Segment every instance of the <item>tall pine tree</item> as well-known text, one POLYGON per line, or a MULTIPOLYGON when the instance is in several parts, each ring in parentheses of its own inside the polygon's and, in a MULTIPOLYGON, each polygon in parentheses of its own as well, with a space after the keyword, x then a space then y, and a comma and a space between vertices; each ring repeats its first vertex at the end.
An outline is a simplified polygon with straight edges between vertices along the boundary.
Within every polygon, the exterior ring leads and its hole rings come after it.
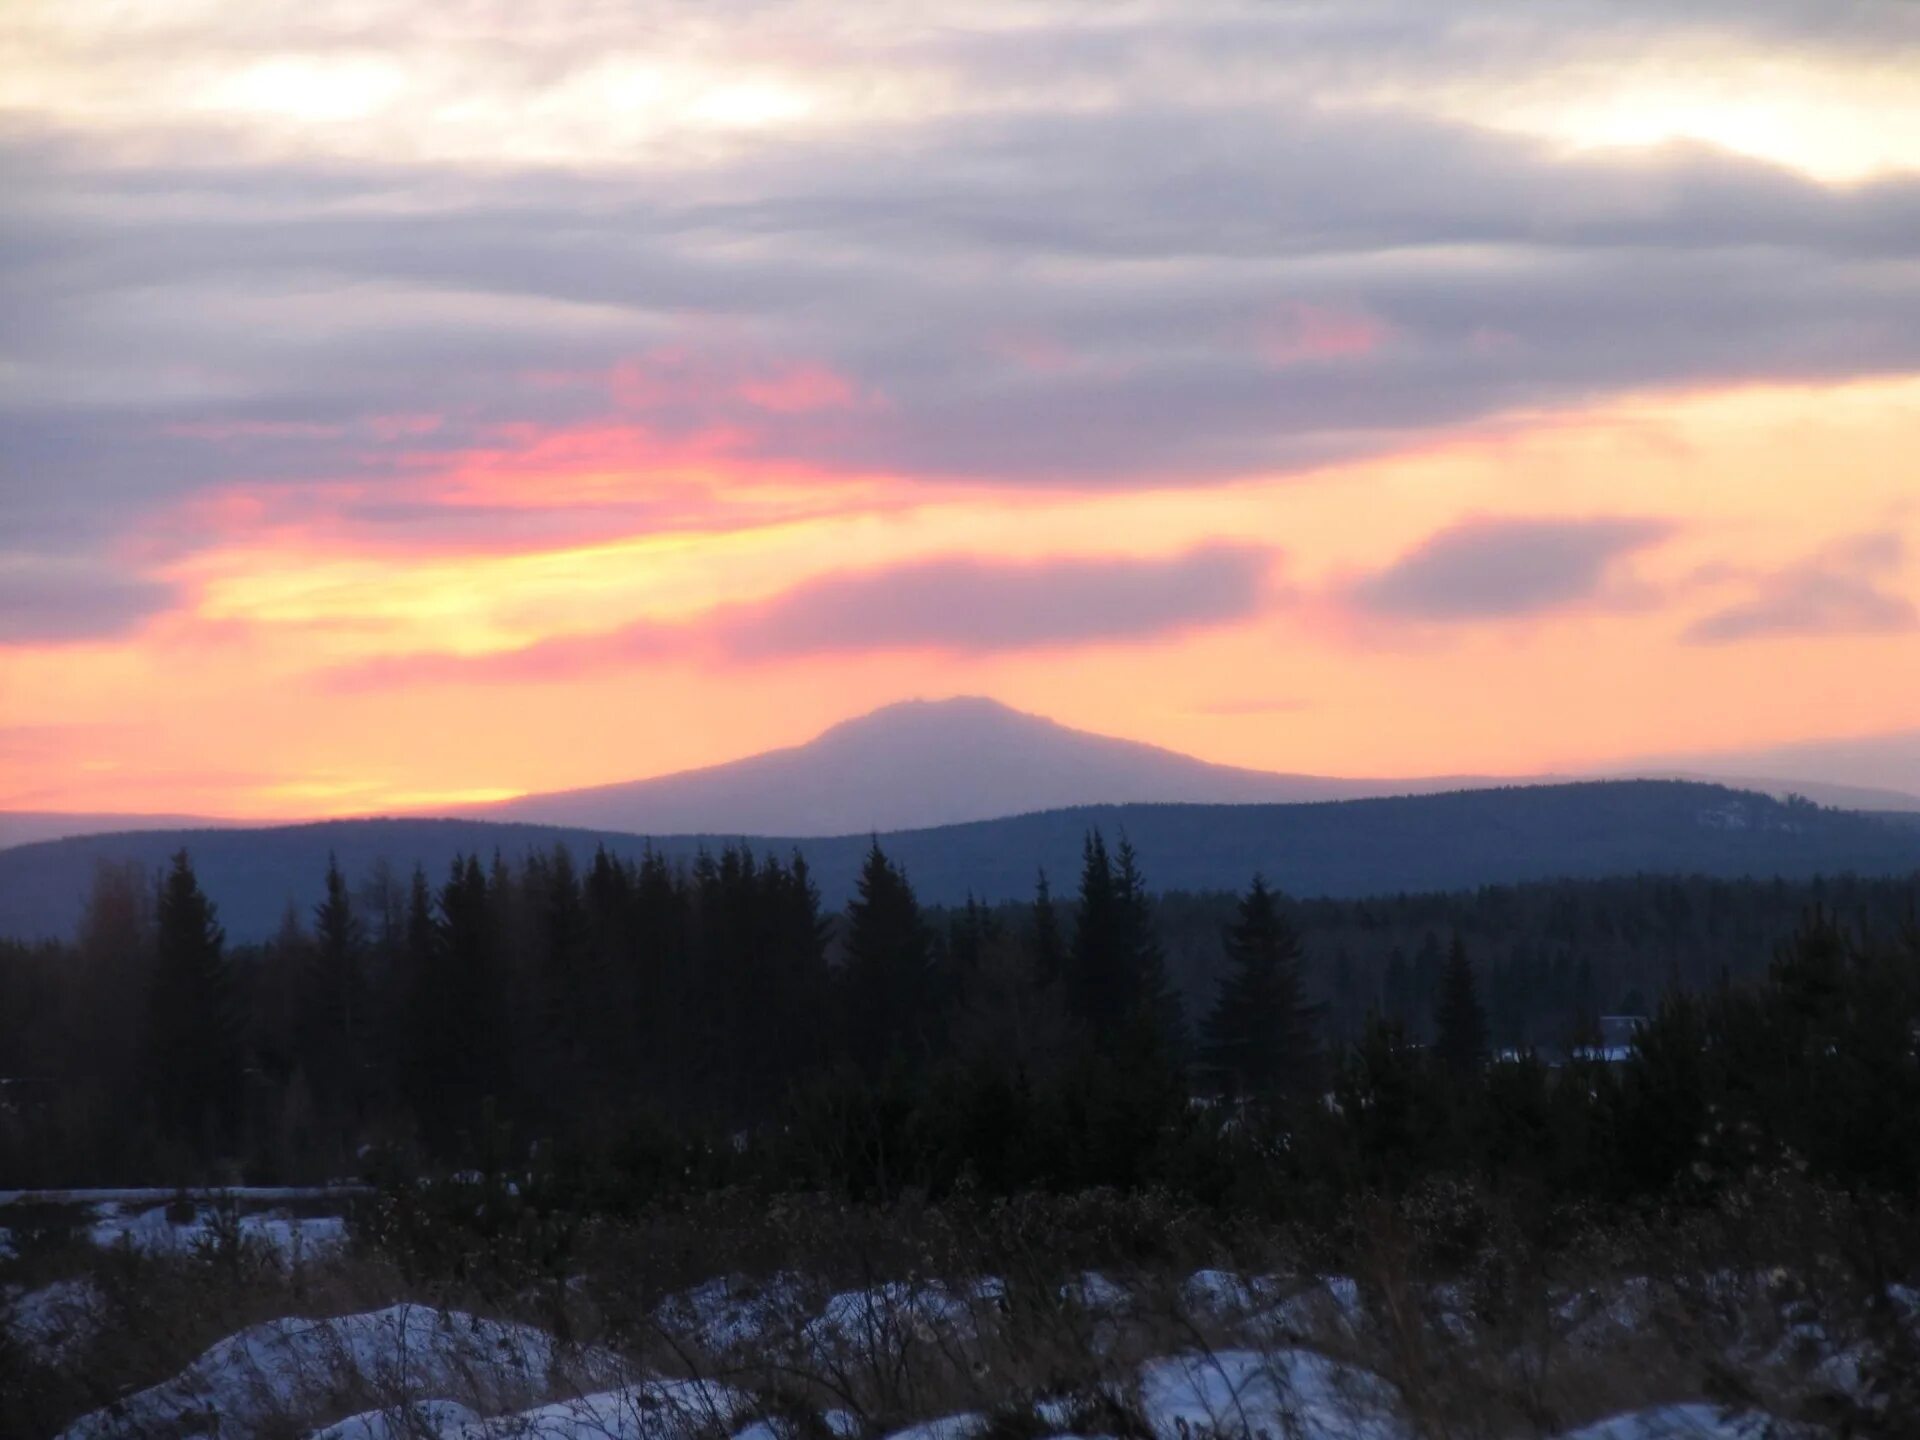
POLYGON ((365 970, 366 940, 336 858, 330 854, 325 881, 325 898, 314 910, 314 929, 302 997, 303 1065, 323 1115, 337 1124, 361 1121, 366 1098, 367 1029, 370 1009, 365 970))
POLYGON ((243 1066, 235 988, 214 906, 199 887, 186 850, 178 851, 161 885, 157 907, 156 961, 149 1010, 148 1083, 163 1124, 171 1135, 196 1147, 204 1156, 215 1152, 235 1137, 241 1109, 243 1066))
POLYGON ((1209 1082, 1226 1094, 1241 1096, 1296 1096, 1311 1092, 1319 1073, 1314 1010, 1303 998, 1301 942, 1261 877, 1256 875, 1223 942, 1230 969, 1221 984, 1215 1005, 1202 1024, 1202 1065, 1209 1082))
POLYGON ((1083 843, 1083 865, 1068 976, 1068 1010, 1097 1036, 1111 1034, 1131 1008, 1134 999, 1130 986, 1131 973, 1125 958, 1126 926, 1122 903, 1115 889, 1112 865, 1102 836, 1097 830, 1088 834, 1083 843))
POLYGON ((1151 899, 1132 844, 1124 835, 1114 857, 1113 882, 1121 919, 1120 953, 1127 975, 1126 987, 1132 998, 1130 1019, 1149 1027, 1164 1055, 1178 1065, 1188 1045, 1183 1005, 1168 976, 1165 955, 1154 921, 1151 899))
POLYGON ((931 940, 912 890, 904 874, 884 855, 876 839, 870 848, 857 883, 857 893, 847 910, 844 980, 849 1052, 867 1074, 876 1075, 896 1054, 919 1060, 928 1047, 932 991, 931 940))

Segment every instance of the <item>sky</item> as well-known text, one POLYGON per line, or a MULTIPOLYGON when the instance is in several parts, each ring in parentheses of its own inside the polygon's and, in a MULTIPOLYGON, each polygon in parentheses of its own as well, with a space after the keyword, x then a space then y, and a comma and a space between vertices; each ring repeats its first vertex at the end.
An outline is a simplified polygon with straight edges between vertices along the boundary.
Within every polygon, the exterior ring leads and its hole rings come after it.
POLYGON ((1920 747, 1920 5, 1326 0, 917 4, 259 0, 10 0, 0 19, 0 808, 277 817, 423 808, 665 773, 799 741, 841 719, 905 697, 971 694, 1225 763, 1333 775, 1511 774, 1615 766, 1654 756, 1843 756, 1853 783, 1895 783, 1920 747))

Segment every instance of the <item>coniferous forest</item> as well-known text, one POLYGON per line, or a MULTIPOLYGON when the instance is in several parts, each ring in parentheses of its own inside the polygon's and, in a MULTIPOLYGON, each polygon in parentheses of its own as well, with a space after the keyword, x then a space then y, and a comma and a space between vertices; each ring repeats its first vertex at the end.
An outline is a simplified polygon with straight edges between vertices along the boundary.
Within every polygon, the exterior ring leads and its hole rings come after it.
POLYGON ((518 865, 467 856, 444 875, 328 872, 323 901, 264 946, 230 946, 184 852, 162 876, 102 868, 76 943, 0 950, 0 1072, 9 1077, 0 1166, 18 1184, 299 1182, 539 1161, 604 1204, 731 1184, 837 1192, 854 1199, 1159 1186, 1207 1203, 1314 1215, 1361 1193, 1459 1173, 1553 1204, 1671 1197, 1722 1171, 1790 1160, 1838 1183, 1912 1194, 1920 1183, 1920 941, 1911 882, 1850 880, 1797 885, 1645 877, 1355 901, 1295 901, 1260 876, 1240 895, 1153 895, 1144 856, 1092 832, 1071 889, 1038 875, 1031 902, 930 910, 876 841, 845 912, 824 914, 804 860, 728 848, 688 865, 535 852, 518 865))

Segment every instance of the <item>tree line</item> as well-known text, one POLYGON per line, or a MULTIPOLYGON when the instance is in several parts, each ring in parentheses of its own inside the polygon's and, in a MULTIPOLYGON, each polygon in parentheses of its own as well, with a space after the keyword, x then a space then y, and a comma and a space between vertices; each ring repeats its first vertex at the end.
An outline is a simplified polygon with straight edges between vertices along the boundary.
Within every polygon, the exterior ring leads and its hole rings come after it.
MULTIPOLYGON (((906 1189, 1167 1186, 1207 1199, 1337 1205, 1343 1195, 1466 1168, 1559 1196, 1670 1192, 1712 1164, 1759 1165, 1779 1152, 1876 1185, 1920 1180, 1920 952, 1899 885, 1845 882, 1836 889, 1648 880, 1303 905, 1255 878, 1239 897, 1153 897, 1132 846, 1089 833, 1075 893, 1057 900, 1044 874, 1026 904, 929 911, 876 841, 844 913, 826 914, 804 861, 728 848, 689 863, 535 851, 517 865, 464 856, 440 879, 378 871, 357 888, 330 864, 321 902, 265 946, 231 948, 184 852, 160 878, 104 867, 74 945, 0 948, 0 1158, 11 1184, 318 1179, 363 1172, 382 1156, 444 1167, 539 1154, 614 1192, 703 1183, 826 1187, 870 1198, 906 1189), (1667 968, 1628 1064, 1607 1066, 1570 1043, 1550 1058, 1533 1040, 1546 1022, 1513 1009, 1512 990, 1551 996, 1553 1027, 1576 1042, 1604 999, 1592 965, 1569 960, 1596 940, 1602 957, 1641 945, 1667 968), (1755 924, 1799 904, 1798 931, 1786 945, 1758 945, 1755 924), (1202 926, 1215 947, 1203 984, 1176 975, 1202 926), (1747 961, 1703 976, 1703 958, 1736 939, 1747 961)), ((1651 976, 1607 970, 1629 999, 1651 976)))

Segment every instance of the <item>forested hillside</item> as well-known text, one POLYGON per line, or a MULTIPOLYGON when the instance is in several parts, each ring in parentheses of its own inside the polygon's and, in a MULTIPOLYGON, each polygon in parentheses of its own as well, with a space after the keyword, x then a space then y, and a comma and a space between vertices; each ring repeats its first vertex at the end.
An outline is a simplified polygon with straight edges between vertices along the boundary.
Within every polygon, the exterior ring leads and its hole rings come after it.
MULTIPOLYGON (((1235 890, 1257 871, 1293 895, 1349 897, 1639 873, 1802 879, 1824 874, 1894 875, 1920 871, 1920 828, 1898 821, 1686 782, 1595 782, 1298 805, 1132 805, 1077 808, 884 836, 888 852, 914 875, 917 892, 930 904, 1025 898, 1041 868, 1056 876, 1075 870, 1089 829, 1126 837, 1155 858, 1153 881, 1158 890, 1235 890)), ((730 844, 727 835, 654 837, 466 821, 365 820, 248 831, 182 831, 82 837, 0 851, 0 934, 23 938, 72 937, 97 863, 134 864, 151 876, 184 847, 235 940, 263 940, 274 934, 289 905, 303 912, 321 899, 319 880, 331 854, 354 877, 384 864, 401 877, 416 863, 437 877, 456 855, 501 856, 517 866, 530 852, 562 843, 583 858, 600 848, 635 863, 650 851, 683 864, 730 844)), ((752 838, 746 843, 758 855, 802 853, 827 905, 837 908, 853 895, 869 837, 752 838)))

